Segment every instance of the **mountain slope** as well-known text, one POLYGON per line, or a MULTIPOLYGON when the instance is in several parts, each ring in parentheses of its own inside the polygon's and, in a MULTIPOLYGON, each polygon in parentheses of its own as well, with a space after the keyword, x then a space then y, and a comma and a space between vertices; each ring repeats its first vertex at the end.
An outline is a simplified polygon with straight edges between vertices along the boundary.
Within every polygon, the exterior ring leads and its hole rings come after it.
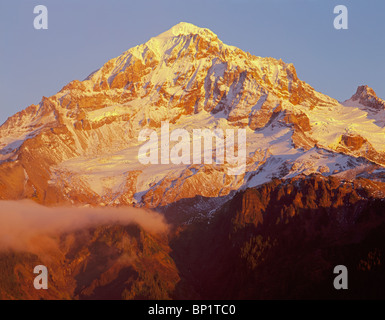
MULTIPOLYGON (((283 181, 276 179, 259 187, 240 192, 227 203, 216 211, 211 219, 203 219, 199 222, 182 227, 172 242, 173 257, 180 272, 182 281, 177 290, 188 285, 190 292, 196 292, 201 299, 381 299, 385 297, 384 256, 385 252, 384 241, 384 184, 361 178, 353 181, 346 181, 333 177, 323 177, 319 175, 311 175, 307 177, 297 177, 283 181), (349 290, 335 290, 333 286, 333 268, 339 264, 346 265, 349 273, 349 290)), ((180 294, 184 294, 182 288, 180 294)))
MULTIPOLYGON (((28 247, 23 250, 0 251, 0 264, 2 271, 0 279, 0 300, 25 299, 29 300, 48 299, 79 299, 83 300, 96 299, 110 300, 133 299, 170 299, 179 280, 179 276, 174 262, 169 255, 170 250, 166 234, 158 234, 150 233, 138 225, 105 224, 92 228, 85 228, 60 234, 55 234, 51 240, 58 244, 49 250, 37 252, 29 252, 28 247), (49 273, 49 284, 47 290, 35 290, 33 286, 35 275, 31 271, 35 266, 41 264, 45 265, 49 273)), ((47 241, 41 234, 39 238, 35 239, 36 243, 47 241)))
POLYGON ((222 206, 218 207, 210 217, 200 217, 190 224, 177 224, 168 232, 155 232, 147 230, 136 224, 103 224, 75 230, 34 239, 40 250, 29 252, 29 246, 18 250, 0 251, 0 299, 234 299, 383 299, 385 295, 384 289, 385 223, 384 209, 385 175, 383 180, 359 176, 352 180, 314 174, 283 180, 275 179, 261 186, 240 191, 222 206), (38 264, 47 265, 50 274, 48 290, 33 290, 33 267, 38 264), (346 265, 349 272, 349 290, 335 290, 333 286, 333 267, 340 264, 346 265))

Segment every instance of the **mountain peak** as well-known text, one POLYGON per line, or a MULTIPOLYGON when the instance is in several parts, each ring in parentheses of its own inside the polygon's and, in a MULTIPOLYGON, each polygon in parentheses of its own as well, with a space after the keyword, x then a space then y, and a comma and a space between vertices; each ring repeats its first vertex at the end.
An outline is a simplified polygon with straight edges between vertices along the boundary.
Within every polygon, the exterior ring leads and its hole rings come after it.
POLYGON ((202 28, 190 23, 184 22, 180 22, 168 30, 159 35, 158 37, 162 38, 167 37, 167 38, 181 35, 187 35, 194 34, 214 36, 216 35, 210 30, 206 28, 202 28))
POLYGON ((353 100, 357 100, 361 97, 371 96, 376 97, 378 97, 377 96, 374 90, 368 86, 366 85, 361 85, 360 87, 359 85, 355 94, 352 98, 353 100))
POLYGON ((366 107, 369 107, 375 110, 384 110, 385 108, 385 101, 381 99, 378 97, 373 89, 366 85, 362 85, 358 87, 356 92, 348 101, 358 102, 360 104, 366 107))
MULTIPOLYGON (((215 42, 222 46, 223 44, 214 33, 210 30, 206 28, 201 28, 190 23, 184 22, 180 22, 172 27, 168 30, 150 39, 145 43, 130 49, 126 52, 133 54, 138 57, 143 56, 143 54, 148 48, 160 59, 166 52, 171 53, 170 49, 175 47, 176 43, 179 42, 181 44, 183 49, 189 43, 190 39, 194 37, 194 41, 198 41, 201 39, 211 43, 215 42)), ((229 48, 232 46, 226 46, 229 48)))
POLYGON ((195 25, 190 23, 184 22, 180 22, 171 28, 170 31, 171 31, 176 35, 183 34, 187 34, 200 32, 203 28, 198 27, 195 25))

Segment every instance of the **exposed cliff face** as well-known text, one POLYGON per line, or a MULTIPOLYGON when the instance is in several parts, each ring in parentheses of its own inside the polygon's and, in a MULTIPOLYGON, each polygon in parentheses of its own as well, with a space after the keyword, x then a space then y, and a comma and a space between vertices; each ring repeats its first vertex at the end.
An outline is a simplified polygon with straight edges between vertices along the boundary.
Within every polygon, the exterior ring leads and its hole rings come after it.
POLYGON ((381 111, 385 109, 385 101, 379 98, 376 94, 373 89, 367 86, 359 86, 356 92, 351 98, 352 101, 356 101, 362 105, 373 109, 377 111, 381 111))

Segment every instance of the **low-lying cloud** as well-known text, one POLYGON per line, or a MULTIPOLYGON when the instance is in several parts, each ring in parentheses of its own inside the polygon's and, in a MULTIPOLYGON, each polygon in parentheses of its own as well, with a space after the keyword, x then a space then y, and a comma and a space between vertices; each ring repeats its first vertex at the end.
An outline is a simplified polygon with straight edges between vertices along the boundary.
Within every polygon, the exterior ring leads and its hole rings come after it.
POLYGON ((46 207, 35 203, 29 200, 21 201, 0 201, 0 250, 6 250, 8 249, 35 252, 51 246, 55 246, 55 242, 54 237, 64 233, 95 227, 100 225, 118 223, 123 225, 127 225, 133 223, 137 224, 147 231, 154 233, 166 232, 168 227, 164 220, 163 216, 155 212, 136 208, 88 208, 66 207, 46 207))

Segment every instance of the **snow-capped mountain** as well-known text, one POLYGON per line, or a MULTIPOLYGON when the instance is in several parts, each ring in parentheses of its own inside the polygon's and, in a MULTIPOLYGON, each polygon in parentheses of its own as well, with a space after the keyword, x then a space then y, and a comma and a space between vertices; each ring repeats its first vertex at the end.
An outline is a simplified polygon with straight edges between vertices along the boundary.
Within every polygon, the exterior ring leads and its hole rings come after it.
POLYGON ((187 23, 182 23, 109 61, 82 81, 72 81, 53 96, 43 98, 39 105, 33 105, 9 118, 0 128, 0 199, 30 198, 44 204, 109 205, 132 205, 156 208, 199 196, 218 199, 218 203, 234 191, 260 185, 274 178, 290 178, 302 174, 319 173, 326 176, 383 167, 385 163, 384 103, 369 87, 359 87, 355 95, 343 103, 316 91, 308 84, 300 80, 293 65, 271 58, 262 58, 225 44, 210 30, 187 23), (144 128, 154 129, 160 135, 162 121, 170 122, 170 129, 221 129, 246 128, 247 153, 246 172, 239 175, 227 175, 228 164, 141 164, 138 160, 138 151, 143 142, 138 141, 139 132, 144 128))

